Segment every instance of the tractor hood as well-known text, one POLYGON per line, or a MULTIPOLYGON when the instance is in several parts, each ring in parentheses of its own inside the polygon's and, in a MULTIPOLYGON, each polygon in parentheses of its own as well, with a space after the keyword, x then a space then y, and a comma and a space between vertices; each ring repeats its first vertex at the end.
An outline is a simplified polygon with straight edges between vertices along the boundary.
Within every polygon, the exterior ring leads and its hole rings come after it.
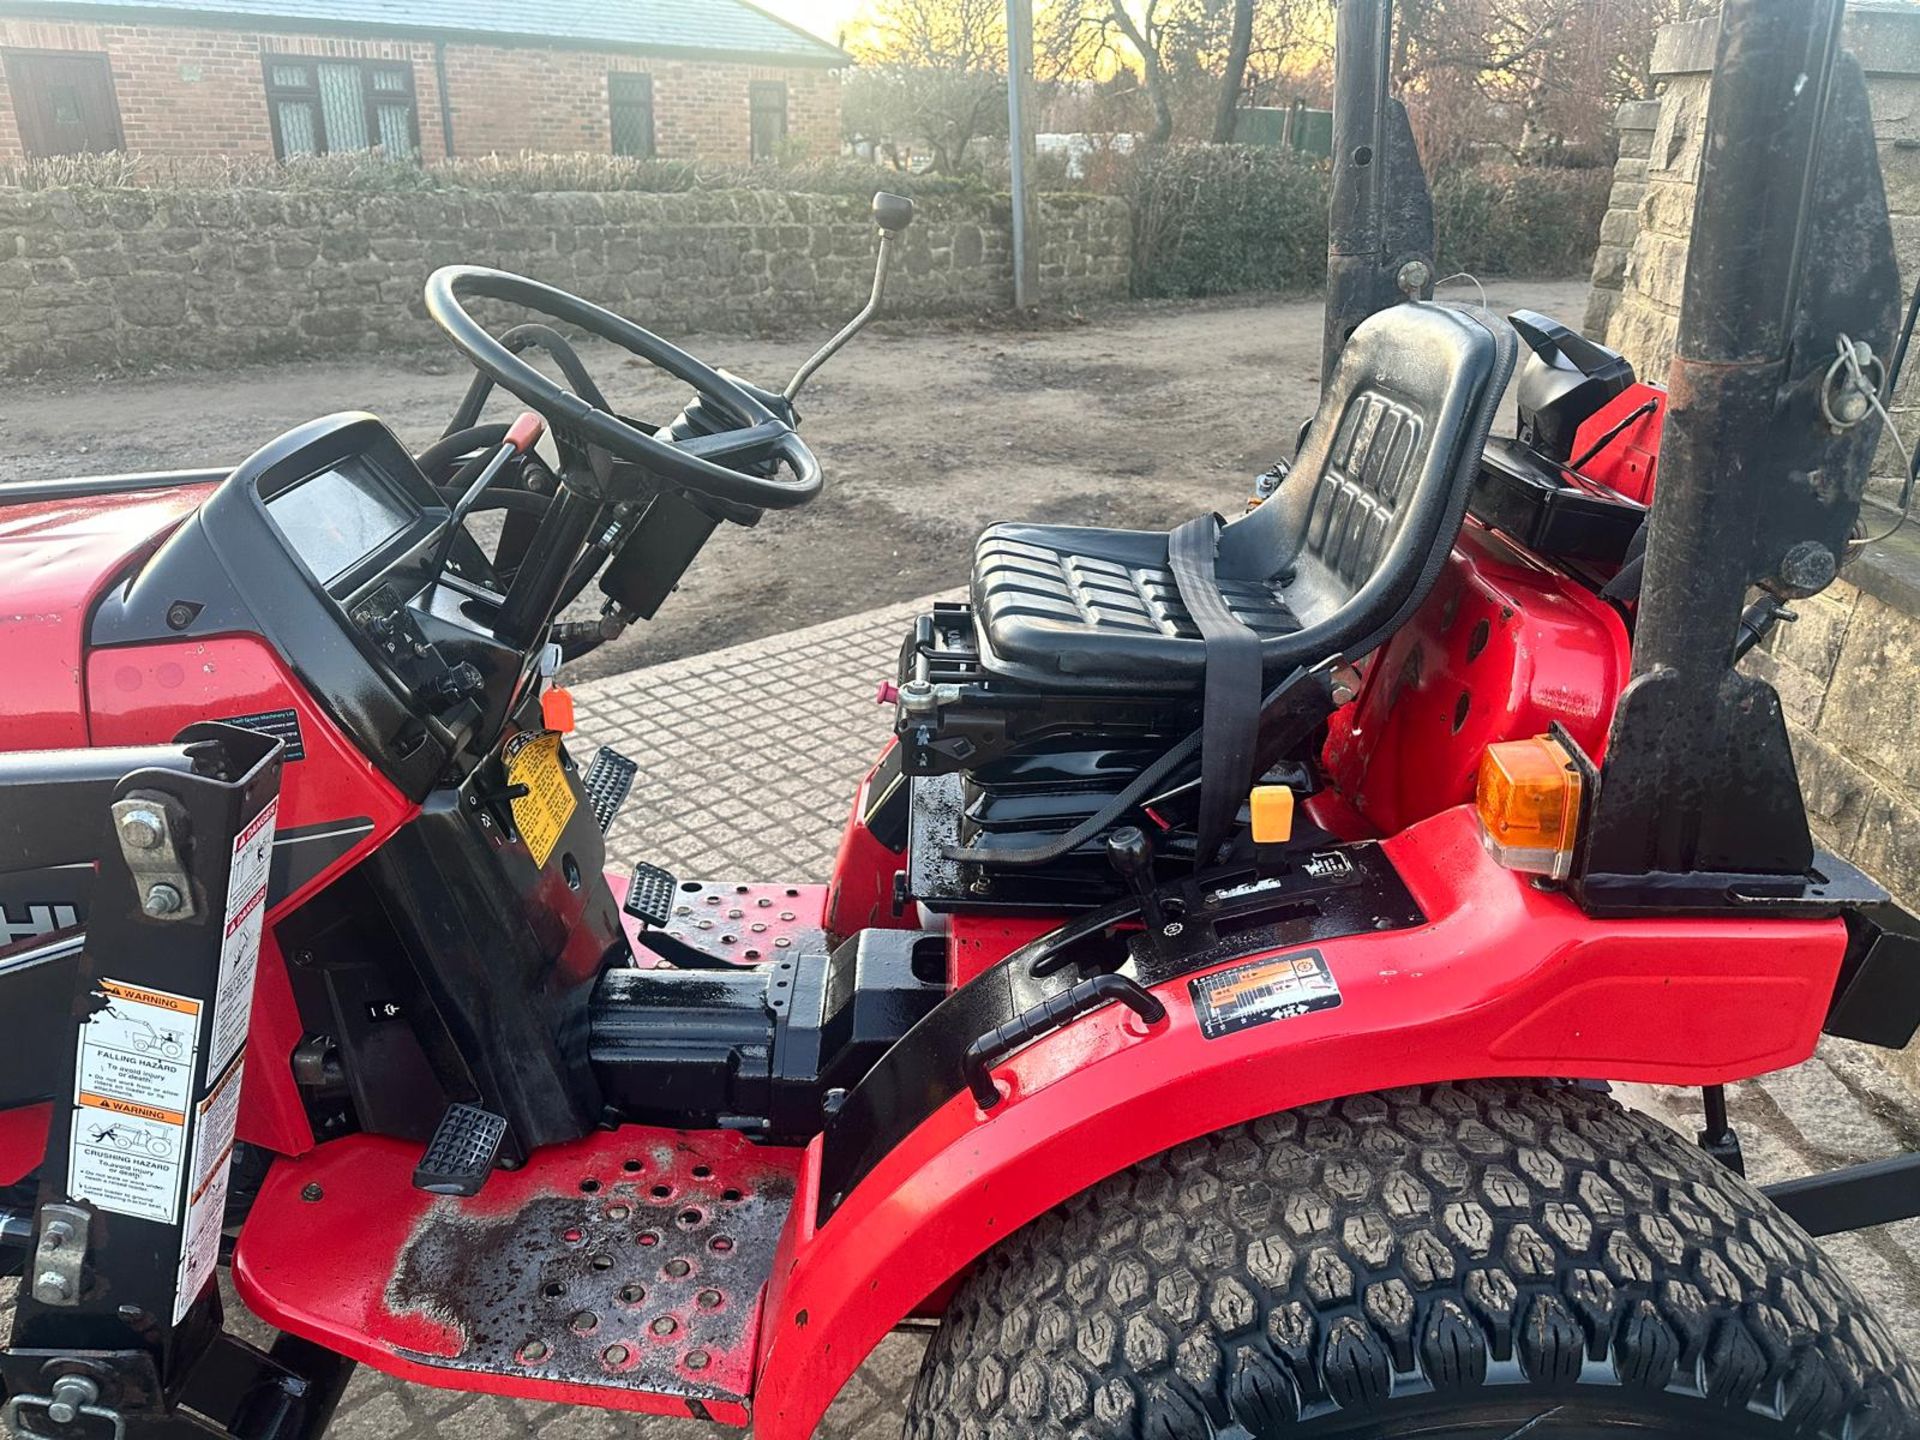
POLYGON ((153 476, 151 488, 140 484, 146 477, 0 486, 0 655, 5 657, 7 679, 0 694, 9 750, 89 745, 84 677, 87 620, 98 598, 139 559, 150 553, 212 490, 212 479, 195 473, 189 477, 153 476))

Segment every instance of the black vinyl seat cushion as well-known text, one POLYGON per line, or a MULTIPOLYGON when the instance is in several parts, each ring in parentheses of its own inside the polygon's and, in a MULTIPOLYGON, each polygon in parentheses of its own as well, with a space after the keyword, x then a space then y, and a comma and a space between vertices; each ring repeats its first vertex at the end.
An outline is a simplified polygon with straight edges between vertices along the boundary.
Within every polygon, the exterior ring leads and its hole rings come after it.
MULTIPOLYGON (((1426 595, 1458 532, 1488 430, 1513 365, 1517 343, 1509 325, 1485 311, 1432 303, 1398 305, 1363 322, 1349 341, 1289 475, 1274 498, 1221 529, 1215 569, 1220 593, 1235 616, 1260 636, 1263 666, 1269 677, 1337 655, 1357 660, 1392 633, 1426 595)), ((1048 689, 1177 692, 1199 687, 1205 673, 1205 647, 1169 570, 1167 532, 1002 523, 985 531, 976 547, 971 593, 982 662, 990 673, 1048 689)))

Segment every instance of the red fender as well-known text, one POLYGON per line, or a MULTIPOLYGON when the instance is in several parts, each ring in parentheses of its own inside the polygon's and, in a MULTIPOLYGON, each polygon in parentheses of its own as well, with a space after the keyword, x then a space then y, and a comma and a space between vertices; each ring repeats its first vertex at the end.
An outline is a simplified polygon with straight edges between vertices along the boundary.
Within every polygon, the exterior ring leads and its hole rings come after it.
POLYGON ((1470 810, 1461 806, 1414 826, 1386 843, 1390 856, 1431 921, 1421 928, 1324 942, 1319 947, 1342 992, 1341 1005, 1208 1039, 1198 1029, 1187 977, 1157 987, 1169 1018, 1150 1028, 1116 1004, 1023 1049, 995 1072, 1009 1098, 986 1115, 963 1089, 895 1148, 821 1228, 814 1229, 822 1142, 813 1142, 764 1305, 755 1410, 757 1440, 806 1440, 844 1381, 889 1330, 999 1240, 1061 1202, 1138 1161, 1214 1130, 1301 1105, 1383 1088, 1472 1077, 1541 1076, 1699 1085, 1726 1082, 1798 1063, 1813 1051, 1837 975, 1846 936, 1841 920, 1595 919, 1486 857, 1470 810))

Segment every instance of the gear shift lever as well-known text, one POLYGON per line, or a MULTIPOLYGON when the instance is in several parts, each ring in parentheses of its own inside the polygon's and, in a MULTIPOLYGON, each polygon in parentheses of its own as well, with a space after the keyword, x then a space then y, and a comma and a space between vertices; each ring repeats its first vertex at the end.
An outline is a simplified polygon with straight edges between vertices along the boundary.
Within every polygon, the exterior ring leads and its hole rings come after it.
POLYGON ((914 203, 910 198, 882 191, 875 194, 872 204, 872 214, 879 233, 879 245, 872 290, 868 302, 858 314, 801 365, 783 391, 784 398, 791 403, 811 376, 874 318, 880 307, 888 273, 893 241, 911 224, 914 217, 914 203))

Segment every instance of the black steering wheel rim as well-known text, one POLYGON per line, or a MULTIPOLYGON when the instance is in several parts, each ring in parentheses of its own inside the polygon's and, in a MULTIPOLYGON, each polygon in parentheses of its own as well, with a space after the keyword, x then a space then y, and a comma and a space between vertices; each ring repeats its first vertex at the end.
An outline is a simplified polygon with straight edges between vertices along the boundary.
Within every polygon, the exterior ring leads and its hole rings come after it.
POLYGON ((797 433, 738 382, 635 323, 568 292, 520 275, 479 266, 446 266, 433 272, 424 290, 427 313, 474 366, 558 427, 648 471, 654 478, 685 490, 762 508, 790 509, 812 500, 822 487, 819 463, 797 433), (462 301, 469 296, 504 301, 575 326, 619 346, 693 388, 702 399, 737 426, 733 430, 678 443, 659 438, 562 387, 504 345, 470 315, 462 301), (783 459, 793 472, 791 479, 745 473, 721 462, 731 455, 750 455, 783 459))

